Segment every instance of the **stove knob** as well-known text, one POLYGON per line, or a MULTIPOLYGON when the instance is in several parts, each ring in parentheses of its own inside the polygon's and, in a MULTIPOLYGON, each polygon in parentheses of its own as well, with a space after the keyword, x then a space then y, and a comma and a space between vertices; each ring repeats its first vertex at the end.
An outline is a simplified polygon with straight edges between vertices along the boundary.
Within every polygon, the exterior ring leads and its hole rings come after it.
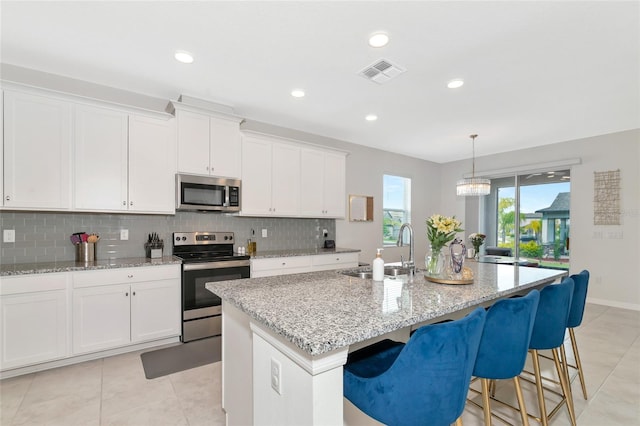
POLYGON ((179 236, 175 238, 177 240, 175 241, 180 241, 180 237, 179 236))
POLYGON ((183 236, 182 239, 182 241, 186 241, 187 240, 186 236, 183 236))
POLYGON ((229 239, 230 241, 233 240, 233 236, 229 236, 229 239))
POLYGON ((228 236, 224 236, 224 239, 225 241, 228 240, 228 236))

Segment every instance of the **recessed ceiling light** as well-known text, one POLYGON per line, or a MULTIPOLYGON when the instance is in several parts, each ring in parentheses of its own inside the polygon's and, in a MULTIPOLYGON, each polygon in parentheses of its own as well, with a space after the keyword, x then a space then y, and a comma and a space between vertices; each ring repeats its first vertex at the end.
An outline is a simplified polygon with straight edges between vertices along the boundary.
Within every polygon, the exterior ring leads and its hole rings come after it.
POLYGON ((292 96, 296 98, 301 98, 305 96, 305 92, 303 90, 299 89, 294 89, 296 90, 292 90, 291 95, 292 96))
POLYGON ((389 38, 387 34, 383 33, 377 33, 372 35, 369 39, 369 45, 372 47, 376 47, 376 48, 385 46, 389 42, 389 38))
POLYGON ((368 114, 365 118, 365 120, 370 121, 376 121, 378 118, 378 116, 374 114, 368 114))
POLYGON ((176 60, 182 63, 189 64, 193 62, 194 60, 193 56, 189 52, 181 50, 179 50, 175 52, 174 56, 176 60))
POLYGON ((453 89, 458 88, 464 85, 464 81, 461 79, 453 79, 455 80, 451 80, 447 85, 447 87, 453 89))

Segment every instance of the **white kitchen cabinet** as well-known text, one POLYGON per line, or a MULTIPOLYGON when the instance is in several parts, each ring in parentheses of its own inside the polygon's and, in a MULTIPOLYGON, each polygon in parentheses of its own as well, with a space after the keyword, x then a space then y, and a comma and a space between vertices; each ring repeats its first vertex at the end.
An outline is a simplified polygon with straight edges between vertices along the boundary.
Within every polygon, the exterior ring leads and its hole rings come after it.
POLYGON ((311 256, 292 256, 290 257, 262 258, 260 259, 251 259, 251 278, 293 274, 298 273, 311 272, 312 268, 312 261, 311 256))
POLYGON ((73 351, 74 355, 109 349, 136 343, 180 335, 181 329, 181 300, 180 265, 167 265, 163 266, 75 272, 73 276, 73 351))
POLYGON ((0 289, 0 370, 15 368, 63 358, 68 355, 69 329, 69 312, 67 300, 68 290, 68 273, 53 273, 50 274, 2 277, 0 289))
POLYGON ((178 133, 178 171, 182 173, 240 178, 241 172, 241 142, 239 125, 241 120, 237 117, 227 116, 210 112, 200 112, 188 109, 183 109, 179 103, 173 103, 176 107, 176 113, 178 133))
POLYGON ((357 251, 352 253, 339 253, 298 256, 280 257, 251 259, 251 278, 272 276, 319 271, 352 268, 357 267, 359 262, 357 251))
POLYGON ((9 208, 45 209, 69 209, 71 205, 71 175, 70 170, 71 148, 71 137, 73 129, 72 103, 34 94, 8 90, 4 94, 4 183, 3 206, 9 208))
POLYGON ((346 202, 345 187, 345 173, 346 161, 344 153, 337 153, 315 149, 302 148, 301 153, 300 197, 301 211, 301 216, 316 217, 344 218, 346 202))
POLYGON ((78 210, 166 213, 175 213, 175 191, 174 187, 175 165, 175 134, 172 121, 128 114, 124 112, 106 108, 81 105, 75 107, 75 150, 74 207, 78 210))
POLYGON ((129 115, 128 183, 128 211, 133 212, 164 213, 175 214, 176 142, 175 121, 135 115, 129 115))
POLYGON ((76 105, 75 110, 74 185, 74 208, 82 210, 99 210, 104 211, 113 210, 118 211, 127 210, 128 190, 128 114, 122 111, 85 105, 76 105))
POLYGON ((267 137, 244 136, 242 144, 242 215, 293 217, 300 215, 300 148, 294 144, 282 143, 267 137))
POLYGON ((312 255, 312 271, 318 271, 339 269, 356 268, 359 264, 359 257, 357 252, 351 252, 349 253, 340 253, 316 255, 312 255))

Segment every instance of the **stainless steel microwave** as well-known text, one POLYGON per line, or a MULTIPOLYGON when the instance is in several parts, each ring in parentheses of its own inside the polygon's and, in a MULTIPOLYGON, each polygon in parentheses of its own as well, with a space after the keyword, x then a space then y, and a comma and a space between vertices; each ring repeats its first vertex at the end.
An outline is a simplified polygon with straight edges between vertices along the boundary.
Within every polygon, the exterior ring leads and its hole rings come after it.
POLYGON ((180 174, 176 174, 176 210, 181 211, 204 211, 227 212, 240 212, 240 201, 241 181, 236 179, 180 174))

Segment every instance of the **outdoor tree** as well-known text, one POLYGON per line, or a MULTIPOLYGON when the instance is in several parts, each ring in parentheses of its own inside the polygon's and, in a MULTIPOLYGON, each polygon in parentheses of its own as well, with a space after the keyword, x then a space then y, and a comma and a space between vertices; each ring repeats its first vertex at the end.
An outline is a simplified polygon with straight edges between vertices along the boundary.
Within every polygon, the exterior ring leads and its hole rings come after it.
POLYGON ((504 198, 500 198, 498 202, 498 231, 500 235, 502 243, 506 243, 506 237, 507 233, 511 233, 513 229, 514 223, 515 213, 512 208, 515 203, 515 199, 510 197, 506 197, 504 198))

